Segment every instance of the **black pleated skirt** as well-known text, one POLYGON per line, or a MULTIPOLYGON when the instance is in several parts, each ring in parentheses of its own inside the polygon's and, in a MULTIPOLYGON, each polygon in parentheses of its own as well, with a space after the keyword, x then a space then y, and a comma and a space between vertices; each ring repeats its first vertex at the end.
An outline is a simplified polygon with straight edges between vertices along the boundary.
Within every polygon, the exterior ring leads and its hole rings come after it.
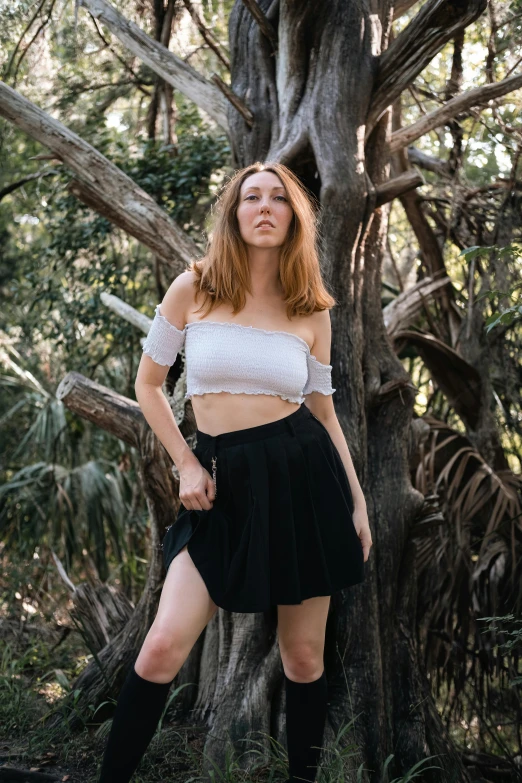
POLYGON ((216 481, 216 497, 210 510, 188 510, 181 504, 175 521, 166 531, 162 544, 164 562, 166 569, 185 545, 208 590, 211 599, 220 607, 233 612, 263 612, 275 605, 296 605, 310 597, 331 595, 338 590, 364 581, 363 551, 353 523, 353 500, 348 478, 340 456, 325 426, 302 404, 298 410, 274 422, 212 436, 197 429, 195 455, 216 481))

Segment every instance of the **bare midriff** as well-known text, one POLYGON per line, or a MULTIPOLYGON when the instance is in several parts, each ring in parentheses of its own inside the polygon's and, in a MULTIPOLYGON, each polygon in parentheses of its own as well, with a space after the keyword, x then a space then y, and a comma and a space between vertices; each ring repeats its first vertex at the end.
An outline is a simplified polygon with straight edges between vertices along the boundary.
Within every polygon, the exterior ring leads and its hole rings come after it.
POLYGON ((279 397, 265 394, 253 394, 221 392, 212 392, 199 395, 192 395, 191 400, 198 429, 210 435, 217 435, 225 432, 257 426, 280 419, 294 412, 300 407, 300 403, 290 402, 279 397))

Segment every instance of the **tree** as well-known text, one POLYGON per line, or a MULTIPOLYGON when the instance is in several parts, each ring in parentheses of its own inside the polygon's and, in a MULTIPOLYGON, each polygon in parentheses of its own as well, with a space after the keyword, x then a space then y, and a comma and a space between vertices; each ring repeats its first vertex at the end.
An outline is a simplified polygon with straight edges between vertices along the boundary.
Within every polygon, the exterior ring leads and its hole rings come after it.
MULTIPOLYGON (((387 756, 393 752, 392 774, 399 775, 430 754, 443 771, 425 770, 425 780, 469 780, 467 772, 438 714, 422 661, 414 608, 417 602, 416 537, 426 520, 433 520, 433 502, 411 484, 410 469, 415 386, 398 357, 383 315, 380 283, 391 200, 400 198, 422 248, 427 284, 445 269, 442 253, 414 191, 423 179, 412 169, 407 145, 430 130, 521 86, 521 74, 457 95, 449 90, 444 105, 409 128, 400 128, 400 97, 449 41, 461 42, 466 28, 483 14, 487 0, 427 0, 396 36, 392 21, 416 4, 410 0, 370 5, 335 1, 320 7, 310 2, 236 2, 229 19, 230 86, 218 77, 206 80, 102 0, 80 0, 90 12, 167 83, 186 94, 228 132, 236 167, 258 160, 279 160, 293 169, 321 203, 323 270, 339 303, 332 313, 332 360, 336 410, 367 500, 375 547, 366 568, 366 582, 334 597, 327 630, 326 666, 330 690, 329 726, 334 733, 355 716, 354 734, 370 779, 377 780, 387 756)), ((199 691, 194 706, 212 727, 205 750, 219 765, 224 755, 228 735, 237 744, 248 729, 259 729, 282 739, 281 707, 282 679, 273 615, 235 616, 221 610, 199 641, 179 679, 199 677, 199 691), (233 661, 233 686, 228 675, 233 661)), ((177 274, 196 248, 158 206, 91 146, 3 84, 0 88, 0 113, 46 146, 76 174, 70 188, 77 197, 137 238, 161 261, 165 280, 177 274)), ((119 399, 75 373, 64 378, 57 395, 73 410, 138 447, 142 458, 142 477, 152 521, 152 552, 148 585, 131 620, 99 654, 105 678, 93 663, 79 678, 87 702, 105 695, 108 682, 118 687, 124 666, 130 662, 147 630, 162 574, 158 547, 175 490, 164 457, 132 401, 119 399)), ((414 344, 464 422, 469 436, 492 469, 506 468, 481 373, 458 347, 464 320, 452 300, 452 288, 433 286, 442 293, 439 300, 447 345, 406 331, 407 317, 397 317, 395 338, 414 344), (466 374, 467 404, 462 406, 462 372, 466 374), (451 357, 455 371, 450 375, 440 356, 451 357)), ((193 423, 186 415, 178 389, 173 405, 187 436, 193 423)), ((124 316, 146 330, 147 326, 113 300, 124 316)), ((175 381, 182 386, 183 375, 177 367, 175 381)), ((409 291, 404 307, 413 301, 409 291)))

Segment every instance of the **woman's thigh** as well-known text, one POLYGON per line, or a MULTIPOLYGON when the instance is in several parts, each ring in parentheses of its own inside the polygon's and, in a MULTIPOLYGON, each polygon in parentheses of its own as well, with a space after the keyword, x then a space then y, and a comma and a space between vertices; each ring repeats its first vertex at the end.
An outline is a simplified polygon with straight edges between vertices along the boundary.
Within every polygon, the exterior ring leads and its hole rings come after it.
POLYGON ((210 597, 205 583, 193 562, 186 545, 171 562, 163 586, 156 615, 144 642, 136 663, 136 670, 155 667, 155 659, 162 658, 169 671, 172 667, 178 669, 189 653, 199 636, 219 608, 210 597))
POLYGON ((300 676, 310 677, 315 674, 321 675, 323 668, 323 663, 326 625, 330 603, 330 596, 318 596, 306 600, 300 605, 278 605, 278 637, 281 656, 285 672, 290 678, 300 676))

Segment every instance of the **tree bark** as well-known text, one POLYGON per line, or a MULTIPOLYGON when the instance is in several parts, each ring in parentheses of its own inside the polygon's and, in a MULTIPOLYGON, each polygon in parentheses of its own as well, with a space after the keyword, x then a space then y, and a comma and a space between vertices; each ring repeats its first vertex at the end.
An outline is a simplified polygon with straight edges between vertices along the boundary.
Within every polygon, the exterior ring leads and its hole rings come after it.
POLYGON ((425 115, 414 124, 397 130, 391 135, 390 150, 394 152, 409 145, 416 139, 437 127, 443 125, 450 120, 474 107, 480 107, 497 98, 519 89, 522 87, 522 74, 518 74, 498 82, 478 87, 456 96, 440 107, 425 115))
POLYGON ((146 35, 136 24, 122 16, 119 12, 104 0, 77 0, 77 4, 84 7, 111 30, 125 46, 163 78, 167 82, 191 99, 221 126, 227 131, 227 103, 223 96, 212 83, 200 75, 197 71, 175 55, 159 42, 146 35))
POLYGON ((86 644, 89 650, 95 654, 105 647, 113 636, 128 622, 134 610, 134 606, 123 592, 98 580, 94 585, 87 582, 75 587, 55 552, 52 553, 60 575, 71 592, 73 607, 69 613, 86 644))
MULTIPOLYGON (((165 572, 160 544, 167 526, 174 522, 179 505, 177 482, 170 468, 171 462, 167 453, 147 424, 137 403, 111 391, 75 372, 67 374, 58 387, 56 395, 69 409, 137 449, 140 456, 139 467, 140 482, 145 495, 150 518, 150 564, 145 587, 138 603, 128 622, 114 635, 82 673, 74 685, 82 691, 74 709, 68 717, 71 726, 79 726, 79 713, 88 714, 88 704, 100 704, 112 692, 114 696, 121 686, 128 670, 134 661, 154 618, 165 572)), ((55 726, 62 718, 62 711, 68 708, 69 699, 65 698, 60 712, 51 716, 49 723, 55 726)), ((82 594, 75 603, 75 618, 81 617, 86 611, 82 604, 82 594)), ((92 640, 87 634, 86 641, 92 640)))
MULTIPOLYGON (((409 528, 424 500, 411 486, 406 450, 414 397, 409 378, 394 353, 384 327, 380 296, 381 263, 387 227, 388 206, 376 206, 389 178, 388 138, 391 129, 388 105, 452 35, 443 24, 434 35, 434 3, 427 3, 395 49, 405 48, 397 75, 395 58, 383 56, 390 33, 390 21, 378 3, 376 18, 358 4, 331 3, 319 13, 313 4, 286 1, 280 5, 262 1, 259 6, 278 31, 278 57, 274 63, 268 42, 238 2, 230 18, 232 89, 241 96, 247 94, 258 119, 248 136, 238 116, 230 117, 232 143, 237 167, 258 159, 280 160, 294 169, 322 203, 322 266, 339 304, 332 312, 332 359, 336 411, 347 440, 368 507, 376 556, 367 561, 365 583, 334 596, 328 622, 325 661, 330 689, 328 739, 352 718, 355 722, 350 739, 358 743, 366 767, 374 770, 368 779, 379 780, 387 754, 395 753, 390 774, 400 775, 431 753, 444 752, 437 760, 441 770, 426 770, 422 780, 468 781, 466 771, 441 722, 420 666, 415 629, 416 574, 409 528), (412 30, 426 41, 421 59, 412 45, 412 30), (375 79, 375 65, 381 56, 385 62, 375 79), (400 90, 393 78, 399 76, 400 90)), ((476 18, 485 5, 481 3, 460 3, 461 13, 453 15, 452 32, 476 18)), ((217 710, 220 725, 234 725, 234 713, 228 705, 217 710)), ((221 750, 209 740, 206 749, 214 758, 221 750)), ((436 3, 448 12, 449 3, 436 3)))
POLYGON ((372 102, 366 125, 366 137, 368 137, 376 123, 383 113, 415 79, 447 42, 452 40, 459 32, 478 18, 487 7, 487 0, 427 0, 410 23, 381 54, 378 61, 378 70, 372 102))
POLYGON ((165 277, 172 279, 182 271, 190 259, 199 254, 198 248, 190 237, 180 229, 161 207, 131 179, 83 139, 4 83, 0 81, 0 114, 54 152, 77 176, 69 186, 74 195, 140 241, 161 259, 165 277))
MULTIPOLYGON (((487 0, 429 0, 388 49, 394 8, 382 0, 360 3, 335 0, 321 6, 302 0, 259 0, 263 29, 243 2, 236 2, 229 21, 231 90, 241 105, 251 107, 254 122, 228 103, 227 116, 234 166, 240 167, 257 160, 279 160, 292 168, 320 201, 322 224, 321 265, 338 303, 332 312, 332 362, 336 412, 344 432, 367 503, 374 545, 366 570, 366 582, 333 595, 327 626, 325 664, 329 686, 329 711, 325 743, 352 719, 354 728, 344 741, 356 741, 365 770, 363 780, 380 781, 385 760, 392 753, 389 777, 405 775, 412 766, 433 753, 440 769, 425 769, 423 781, 466 782, 470 780, 438 714, 422 665, 415 624, 416 574, 413 522, 426 513, 426 499, 411 485, 408 453, 415 388, 395 353, 383 319, 381 300, 381 267, 387 232, 390 165, 391 105, 445 43, 482 13, 487 0), (278 47, 274 57, 274 41, 268 30, 277 30, 278 47)), ((243 754, 245 733, 261 727, 284 745, 283 672, 278 653, 275 613, 236 615, 220 610, 209 624, 178 678, 190 674, 198 684, 192 715, 205 719, 211 727, 204 750, 215 763, 223 767, 228 740, 243 754)), ((121 437, 131 437, 142 455, 142 479, 152 520, 151 566, 146 589, 128 625, 99 655, 115 689, 134 658, 152 619, 154 601, 159 590, 158 532, 172 516, 172 499, 175 495, 163 453, 144 425, 135 405, 73 374, 68 375, 58 393, 70 407, 121 437)), ((160 63, 150 52, 149 43, 132 27, 132 48, 138 40, 147 51, 145 62, 164 77, 172 78, 172 55, 164 51, 160 63)), ((91 664, 77 684, 89 693, 106 696, 98 669, 91 664)), ((107 9, 105 0, 81 0, 84 6, 107 9)), ((192 93, 196 101, 206 102, 203 89, 192 93)), ((248 766, 253 758, 246 754, 240 764, 248 766)), ((411 4, 405 0, 398 6, 407 11, 411 4)))

